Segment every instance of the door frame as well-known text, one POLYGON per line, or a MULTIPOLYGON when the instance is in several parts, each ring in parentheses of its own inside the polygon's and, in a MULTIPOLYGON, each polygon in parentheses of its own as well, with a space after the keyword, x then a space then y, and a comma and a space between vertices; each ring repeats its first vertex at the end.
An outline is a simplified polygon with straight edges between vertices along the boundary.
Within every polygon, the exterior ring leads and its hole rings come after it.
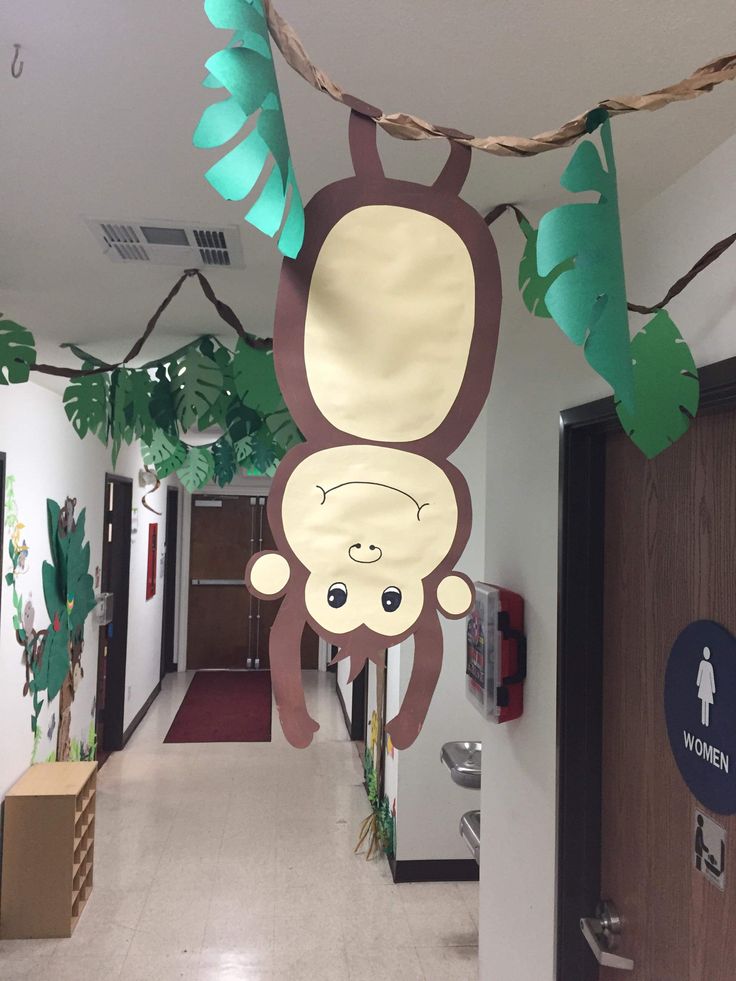
POLYGON ((178 553, 179 535, 179 492, 177 487, 168 486, 166 490, 166 511, 164 525, 164 579, 163 583, 160 680, 168 673, 177 670, 175 645, 178 553))
MULTIPOLYGON (((122 594, 113 594, 113 628, 119 639, 119 657, 111 659, 106 672, 103 733, 103 744, 98 747, 105 758, 112 752, 122 749, 125 743, 124 724, 126 697, 126 676, 130 582, 131 533, 132 523, 132 497, 133 483, 131 479, 106 472, 104 480, 102 572, 104 578, 105 571, 104 552, 107 541, 105 532, 109 510, 109 484, 124 488, 123 502, 128 504, 123 513, 124 532, 123 539, 123 565, 127 565, 128 574, 125 578, 122 594)), ((100 627, 98 646, 98 677, 97 684, 99 687, 99 672, 103 655, 104 636, 109 627, 100 627)), ((101 710, 97 701, 97 714, 101 710)), ((119 499, 115 497, 113 508, 119 499)))
MULTIPOLYGON (((592 914, 600 897, 603 656, 603 610, 605 450, 606 435, 619 427, 612 397, 562 411, 560 418, 558 601, 557 790, 556 977, 557 981, 598 981, 598 967, 579 929, 579 917, 592 914)), ((700 412, 736 406, 736 356, 700 369, 700 412)))

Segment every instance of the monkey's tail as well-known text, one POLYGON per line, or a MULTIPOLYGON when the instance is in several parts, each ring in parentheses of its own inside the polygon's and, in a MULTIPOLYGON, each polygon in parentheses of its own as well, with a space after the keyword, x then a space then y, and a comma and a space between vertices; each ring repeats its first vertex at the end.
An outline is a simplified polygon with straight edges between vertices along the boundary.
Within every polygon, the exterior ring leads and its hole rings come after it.
POLYGON ((346 659, 350 659, 350 670, 347 684, 352 683, 360 673, 367 661, 371 660, 379 666, 383 661, 383 651, 376 651, 373 647, 352 639, 347 643, 330 662, 330 666, 346 659))

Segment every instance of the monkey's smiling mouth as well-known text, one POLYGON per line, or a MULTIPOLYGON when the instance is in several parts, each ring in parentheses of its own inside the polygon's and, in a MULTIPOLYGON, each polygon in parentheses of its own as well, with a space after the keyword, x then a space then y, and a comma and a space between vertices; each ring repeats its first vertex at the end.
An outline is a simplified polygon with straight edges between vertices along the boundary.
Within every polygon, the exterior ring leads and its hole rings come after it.
POLYGON ((355 543, 348 548, 348 553, 351 560, 361 564, 371 564, 379 561, 382 557, 383 553, 380 547, 372 544, 367 547, 371 557, 365 558, 358 557, 354 552, 362 549, 362 543, 355 543))
MULTIPOLYGON (((420 521, 420 514, 423 508, 429 506, 429 502, 420 505, 413 496, 399 488, 384 483, 369 481, 348 481, 326 489, 320 485, 315 486, 323 493, 323 498, 320 504, 324 505, 328 495, 334 491, 348 486, 357 485, 380 487, 388 489, 402 495, 412 501, 417 509, 417 520, 420 521)), ((371 559, 370 562, 377 561, 377 559, 371 559)), ((355 561, 361 561, 356 558, 355 561)))

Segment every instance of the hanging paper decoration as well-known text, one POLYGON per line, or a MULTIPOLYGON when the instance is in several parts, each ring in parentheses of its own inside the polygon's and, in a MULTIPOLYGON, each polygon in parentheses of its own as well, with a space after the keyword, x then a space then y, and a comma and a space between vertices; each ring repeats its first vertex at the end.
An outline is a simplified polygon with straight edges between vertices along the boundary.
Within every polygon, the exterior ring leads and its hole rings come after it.
POLYGON ((634 338, 631 345, 633 363, 635 394, 635 411, 631 414, 621 403, 617 403, 617 412, 622 426, 631 439, 650 460, 686 433, 698 409, 699 399, 698 372, 690 351, 673 322, 665 311, 660 311, 634 338))
POLYGON ((446 460, 470 431, 488 395, 497 344, 501 301, 500 271, 494 243, 482 218, 458 197, 470 166, 469 148, 454 144, 443 171, 431 187, 384 178, 376 144, 376 127, 369 117, 351 113, 350 146, 355 176, 321 189, 306 208, 306 240, 297 260, 284 259, 275 315, 274 348, 279 386, 307 443, 292 449, 277 468, 268 500, 268 513, 278 550, 260 553, 249 562, 246 575, 251 592, 264 599, 285 595, 270 634, 270 663, 275 696, 286 738, 295 746, 307 746, 319 725, 307 713, 301 679, 300 640, 306 623, 350 659, 353 678, 368 658, 380 662, 386 648, 414 636, 412 675, 399 713, 386 727, 396 748, 409 747, 421 729, 440 672, 443 641, 437 610, 452 618, 463 617, 474 601, 472 583, 453 569, 468 540, 471 523, 470 495, 462 474, 446 460))
POLYGON ((35 343, 32 333, 26 328, 10 320, 0 319, 0 384, 5 385, 25 382, 29 379, 30 366, 36 362, 36 354, 35 343))
POLYGON ((254 113, 258 113, 256 124, 241 141, 206 172, 205 178, 225 200, 243 201, 251 193, 271 161, 273 166, 255 202, 244 219, 271 238, 279 232, 278 248, 286 256, 295 257, 301 248, 304 232, 304 211, 294 175, 271 50, 267 23, 262 0, 205 0, 204 10, 214 26, 235 31, 230 45, 212 56, 206 64, 209 74, 203 84, 210 88, 224 88, 230 93, 229 98, 209 106, 204 112, 196 128, 193 139, 194 145, 203 148, 221 147, 235 137, 254 113))
MULTIPOLYGON (((63 395, 66 413, 80 438, 91 432, 105 444, 111 443, 114 463, 122 445, 139 440, 144 461, 161 480, 175 472, 188 491, 194 492, 212 480, 225 487, 241 470, 258 475, 271 475, 288 448, 303 440, 287 409, 277 383, 272 352, 239 337, 234 353, 212 337, 202 337, 164 358, 135 369, 120 366, 71 379, 63 395), (223 435, 208 446, 188 446, 185 441, 188 430, 202 431, 214 426, 224 430, 223 435)), ((76 346, 67 345, 83 362, 84 370, 105 369, 105 364, 76 346)))
POLYGON ((595 192, 599 195, 597 202, 563 205, 545 214, 539 224, 537 243, 537 260, 539 275, 543 278, 554 275, 544 297, 547 309, 558 325, 576 345, 582 345, 587 361, 612 387, 617 397, 628 411, 634 411, 634 386, 629 344, 629 331, 615 164, 609 121, 606 117, 600 129, 605 158, 605 167, 594 144, 588 140, 579 145, 561 178, 562 186, 574 193, 595 192), (560 269, 561 264, 574 260, 573 268, 560 269))

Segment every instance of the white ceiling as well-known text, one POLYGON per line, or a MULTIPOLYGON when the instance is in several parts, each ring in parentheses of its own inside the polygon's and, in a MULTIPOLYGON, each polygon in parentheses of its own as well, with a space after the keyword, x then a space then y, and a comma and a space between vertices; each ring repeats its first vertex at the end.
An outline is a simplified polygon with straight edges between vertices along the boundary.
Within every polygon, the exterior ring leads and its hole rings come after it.
MULTIPOLYGON (((200 0, 69 0, 65 3, 4 4, 0 64, 2 224, 0 228, 0 311, 30 327, 42 342, 81 341, 103 355, 123 355, 127 340, 138 335, 179 272, 173 267, 120 266, 103 257, 82 217, 191 219, 199 222, 238 223, 246 206, 222 201, 201 176, 219 153, 193 149, 190 136, 212 93, 200 87, 205 58, 227 43, 228 34, 211 27, 200 0), (14 42, 22 43, 23 76, 15 81, 9 71, 14 42)), ((736 4, 731 0, 564 0, 543 4, 535 0, 369 0, 277 0, 278 8, 296 28, 313 59, 349 91, 389 111, 406 111, 477 134, 532 134, 551 128, 605 97, 649 90, 677 80, 699 65, 736 47, 736 4)), ((736 131, 736 82, 694 102, 613 121, 623 208, 630 211, 658 192, 736 131)), ((275 55, 297 176, 305 202, 320 186, 349 173, 345 109, 313 91, 275 55)), ((562 150, 529 160, 503 159, 476 153, 465 196, 479 210, 513 199, 535 214, 562 198, 557 180, 571 152, 562 150)), ((208 272, 217 294, 233 306, 248 330, 270 334, 280 258, 274 244, 242 222, 247 269, 208 272)), ((171 350, 176 340, 209 331, 229 335, 192 283, 187 284, 162 323, 161 337, 150 346, 151 356, 171 350)), ((433 179, 447 150, 441 143, 403 143, 380 136, 387 174, 424 181, 433 179)))

